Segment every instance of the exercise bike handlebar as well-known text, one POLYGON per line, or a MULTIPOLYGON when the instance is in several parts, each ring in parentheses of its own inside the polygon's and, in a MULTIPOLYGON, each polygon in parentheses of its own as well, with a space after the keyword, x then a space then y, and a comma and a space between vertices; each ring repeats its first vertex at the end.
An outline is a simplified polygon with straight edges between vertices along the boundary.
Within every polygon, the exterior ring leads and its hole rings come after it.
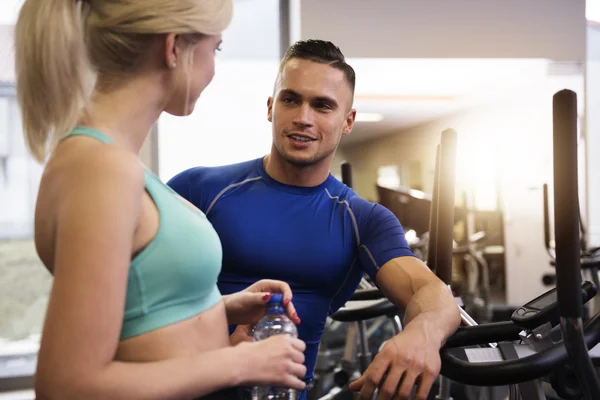
POLYGON ((435 273, 446 285, 450 285, 452 280, 453 235, 452 234, 454 223, 455 172, 456 157, 457 135, 456 131, 450 129, 446 129, 441 133, 440 148, 439 172, 440 176, 438 186, 439 194, 437 208, 437 229, 434 230, 434 234, 437 235, 437 245, 435 265, 435 273))
POLYGON ((553 115, 554 201, 556 272, 558 306, 565 349, 587 399, 600 399, 600 380, 592 364, 588 351, 587 335, 583 335, 581 321, 582 313, 582 301, 576 290, 581 284, 579 203, 578 194, 578 130, 577 95, 574 91, 565 89, 558 92, 553 96, 553 115))
POLYGON ((544 244, 549 255, 553 258, 555 257, 554 250, 551 244, 550 226, 549 207, 548 184, 544 183, 543 186, 543 210, 544 232, 544 244))
POLYGON ((356 290, 352 295, 349 300, 352 301, 373 300, 377 300, 385 298, 385 297, 378 288, 374 287, 375 288, 360 289, 356 290))
POLYGON ((333 320, 341 322, 355 322, 367 320, 384 316, 392 316, 398 312, 398 307, 385 298, 377 300, 365 300, 349 301, 346 305, 330 316, 333 320))
POLYGON ((427 258, 426 262, 428 266, 434 273, 436 272, 437 252, 437 231, 439 187, 439 177, 441 150, 439 143, 436 147, 435 169, 433 185, 431 206, 430 210, 428 243, 427 258))
MULTIPOLYGON (((596 268, 600 269, 600 254, 589 255, 585 254, 581 256, 580 261, 580 265, 581 269, 589 269, 596 268)), ((556 266, 556 262, 555 258, 550 260, 550 265, 555 267, 556 266)))
MULTIPOLYGON (((507 342, 519 340, 523 328, 510 321, 505 321, 481 325, 461 327, 451 336, 447 340, 440 352, 442 363, 441 375, 462 384, 484 386, 496 386, 513 384, 539 378, 549 373, 558 366, 562 365, 568 361, 567 351, 563 343, 559 342, 550 347, 523 358, 498 362, 470 362, 456 357, 452 352, 458 348, 481 345, 493 342, 507 342)), ((344 322, 358 321, 395 313, 398 309, 386 299, 367 301, 352 301, 332 316, 336 320, 344 322)), ((585 343, 590 349, 600 342, 600 313, 585 325, 585 343)), ((373 296, 379 292, 376 288, 357 290, 365 296, 373 296)), ((597 292, 588 290, 583 290, 582 303, 588 300, 597 292)))
MULTIPOLYGON (((462 326, 451 336, 447 340, 444 347, 451 348, 469 346, 496 342, 520 340, 519 334, 525 329, 533 329, 518 319, 516 324, 512 319, 508 321, 497 322, 471 326, 462 326)), ((357 289, 345 306, 332 315, 333 319, 343 322, 358 321, 396 313, 398 308, 386 298, 378 288, 357 289)), ((580 291, 582 302, 586 303, 597 294, 598 288, 593 282, 584 281, 580 291)), ((535 319, 537 326, 548 322, 553 326, 559 323, 557 308, 551 308, 555 311, 544 311, 541 318, 535 319)), ((531 303, 540 301, 538 297, 519 309, 528 308, 531 303)), ((550 290, 542 296, 548 296, 554 290, 550 290)), ((550 305, 546 303, 546 310, 551 310, 550 305)))
MULTIPOLYGON (((496 362, 469 362, 458 358, 452 354, 452 348, 444 347, 440 353, 442 361, 441 375, 462 384, 483 386, 495 386, 508 385, 537 379, 550 373, 555 368, 568 362, 567 350, 562 341, 541 351, 519 359, 496 362)), ((585 325, 585 343, 590 349, 600 342, 600 315, 597 315, 585 325)), ((478 342, 486 342, 492 339, 498 340, 498 336, 482 336, 478 342)), ((467 343, 473 345, 473 341, 463 341, 460 345, 467 343)))
POLYGON ((520 339, 519 335, 524 329, 510 321, 497 322, 487 323, 482 325, 464 326, 459 327, 455 333, 447 339, 443 348, 453 348, 470 346, 505 341, 512 341, 520 339))
POLYGON ((568 90, 561 90, 553 96, 553 132, 554 164, 554 196, 555 242, 558 304, 560 316, 567 318, 582 318, 582 306, 581 299, 577 292, 577 288, 581 285, 580 260, 580 245, 578 192, 577 165, 577 101, 575 92, 568 90))

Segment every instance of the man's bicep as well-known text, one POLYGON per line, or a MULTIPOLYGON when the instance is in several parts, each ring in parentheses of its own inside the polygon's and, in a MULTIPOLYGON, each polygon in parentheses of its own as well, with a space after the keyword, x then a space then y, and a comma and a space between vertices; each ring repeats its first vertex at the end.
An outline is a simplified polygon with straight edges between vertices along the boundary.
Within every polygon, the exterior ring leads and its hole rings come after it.
POLYGON ((401 257, 416 257, 411 250, 406 239, 404 230, 396 216, 387 209, 376 203, 366 219, 361 222, 363 229, 361 229, 361 242, 359 245, 359 256, 361 264, 373 281, 376 281, 377 274, 382 267, 391 260, 401 257))
POLYGON ((184 199, 203 212, 207 211, 210 196, 208 192, 209 188, 208 184, 202 184, 202 170, 200 167, 196 167, 183 171, 176 175, 167 182, 167 185, 174 191, 184 199))
POLYGON ((421 288, 429 283, 438 282, 438 280, 434 273, 419 259, 415 257, 404 256, 392 259, 382 266, 379 270, 376 279, 376 283, 386 297, 402 307, 406 306, 414 294, 421 288))

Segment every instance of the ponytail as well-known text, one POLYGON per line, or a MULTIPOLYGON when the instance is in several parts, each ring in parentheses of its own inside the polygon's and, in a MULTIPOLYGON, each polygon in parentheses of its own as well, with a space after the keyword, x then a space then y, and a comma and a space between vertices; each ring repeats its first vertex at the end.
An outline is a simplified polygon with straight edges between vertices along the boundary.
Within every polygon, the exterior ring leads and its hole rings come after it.
POLYGON ((15 29, 15 63, 17 98, 19 104, 26 143, 32 155, 38 162, 43 163, 49 151, 76 125, 87 102, 95 80, 90 64, 86 47, 84 13, 88 5, 78 0, 25 0, 19 14, 15 29))

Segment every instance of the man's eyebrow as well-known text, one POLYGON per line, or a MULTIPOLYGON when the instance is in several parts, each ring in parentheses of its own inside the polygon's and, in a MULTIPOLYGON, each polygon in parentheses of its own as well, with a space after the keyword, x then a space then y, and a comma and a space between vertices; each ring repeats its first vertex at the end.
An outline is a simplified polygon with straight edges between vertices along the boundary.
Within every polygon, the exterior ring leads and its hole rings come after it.
POLYGON ((330 97, 326 96, 318 96, 313 99, 320 102, 330 103, 334 105, 337 105, 337 101, 334 99, 330 97))
POLYGON ((291 95, 297 97, 303 97, 300 94, 295 91, 291 89, 282 89, 280 92, 280 94, 286 94, 291 95))
MULTIPOLYGON (((330 103, 337 104, 337 101, 331 97, 327 96, 317 96, 313 98, 312 99, 312 100, 317 101, 330 103)), ((303 97, 302 95, 292 89, 282 89, 279 94, 285 94, 300 98, 303 97)))
MULTIPOLYGON (((313 101, 330 104, 333 108, 337 108, 339 105, 337 101, 333 98, 328 96, 317 96, 313 98, 311 98, 311 101, 313 101)), ((292 89, 281 89, 279 93, 280 97, 282 95, 286 95, 291 96, 297 98, 304 98, 301 94, 297 92, 292 89)))

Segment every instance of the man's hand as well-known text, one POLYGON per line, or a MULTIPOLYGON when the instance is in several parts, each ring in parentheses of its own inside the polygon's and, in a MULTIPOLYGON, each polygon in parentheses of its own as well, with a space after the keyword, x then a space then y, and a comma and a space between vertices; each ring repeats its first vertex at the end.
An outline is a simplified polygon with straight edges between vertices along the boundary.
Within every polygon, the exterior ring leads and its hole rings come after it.
POLYGON ((416 400, 426 399, 441 368, 440 349, 448 336, 455 332, 460 324, 460 314, 453 296, 447 285, 436 277, 423 262, 414 257, 399 257, 386 262, 376 275, 376 283, 386 297, 399 307, 404 308, 405 312, 403 324, 404 330, 386 343, 369 367, 357 381, 351 383, 350 388, 360 392, 360 399, 371 399, 375 389, 379 388, 378 399, 408 399, 412 390, 416 385, 416 400))
POLYGON ((427 399, 432 386, 439 373, 441 366, 440 352, 441 343, 429 333, 426 325, 416 321, 406 326, 405 330, 386 342, 382 349, 376 356, 371 364, 359 379, 350 384, 350 389, 354 391, 360 391, 359 399, 372 399, 375 390, 379 387, 379 392, 377 400, 402 399, 408 400, 414 386, 417 386, 415 400, 423 400, 427 399))
POLYGON ((288 284, 284 282, 275 280, 262 280, 257 282, 240 292, 229 295, 223 297, 229 324, 248 325, 258 322, 265 314, 271 293, 283 293, 283 303, 287 316, 295 323, 299 325, 300 321, 292 302, 292 291, 288 284))

